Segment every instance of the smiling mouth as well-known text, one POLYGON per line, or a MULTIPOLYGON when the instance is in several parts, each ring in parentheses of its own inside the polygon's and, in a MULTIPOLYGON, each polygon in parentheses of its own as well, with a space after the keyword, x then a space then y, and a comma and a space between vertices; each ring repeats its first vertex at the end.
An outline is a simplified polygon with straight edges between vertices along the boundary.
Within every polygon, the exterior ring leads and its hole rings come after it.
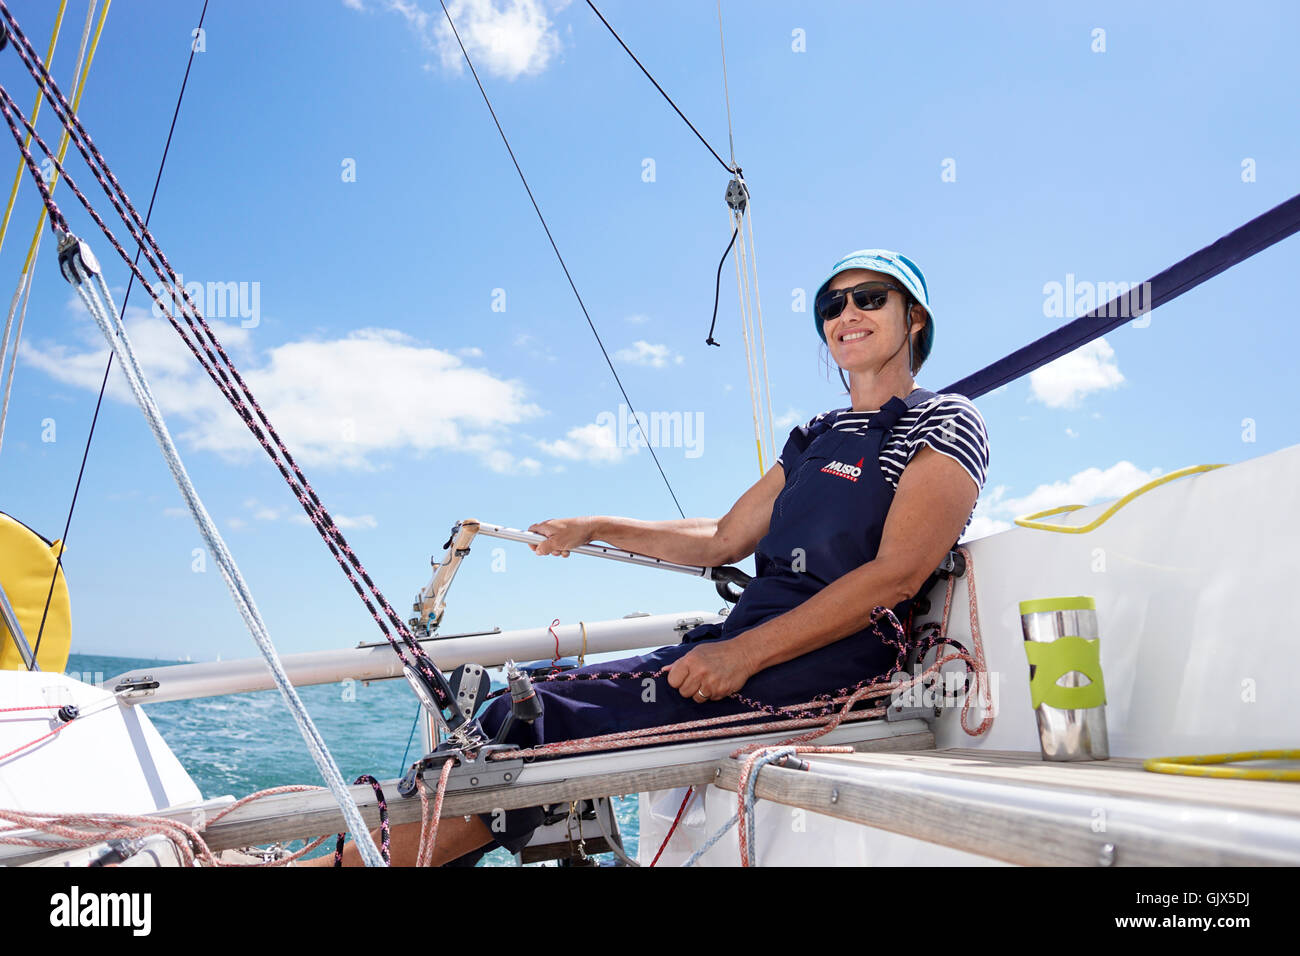
POLYGON ((861 340, 871 334, 868 330, 856 330, 840 336, 840 341, 846 343, 861 340))

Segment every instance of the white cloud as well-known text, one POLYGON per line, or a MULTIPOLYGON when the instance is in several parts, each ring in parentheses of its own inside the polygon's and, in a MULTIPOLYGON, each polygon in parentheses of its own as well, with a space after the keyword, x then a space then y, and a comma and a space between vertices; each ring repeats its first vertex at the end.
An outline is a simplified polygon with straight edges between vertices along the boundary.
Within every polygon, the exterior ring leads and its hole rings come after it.
MULTIPOLYGON (((512 81, 522 76, 535 75, 543 72, 561 49, 561 42, 547 14, 547 4, 539 0, 447 0, 447 9, 470 57, 478 70, 512 81)), ((413 0, 388 0, 386 7, 404 17, 427 49, 436 53, 444 69, 459 73, 463 68, 463 55, 441 7, 436 6, 427 11, 413 0)), ((567 5, 567 1, 548 5, 557 11, 567 5)))
POLYGON ((1114 349, 1102 338, 1098 338, 1030 373, 1030 382, 1032 398, 1050 407, 1063 408, 1075 408, 1084 396, 1092 392, 1116 387, 1125 380, 1116 363, 1114 349))
POLYGON ((482 348, 470 346, 458 349, 457 354, 466 357, 478 358, 484 355, 482 348))
POLYGON ((634 342, 632 347, 616 350, 614 357, 619 360, 630 364, 658 368, 666 367, 669 363, 676 364, 682 364, 684 360, 680 354, 674 354, 667 345, 652 344, 643 340, 634 342))
MULTIPOLYGON (((296 459, 305 464, 368 470, 387 453, 400 451, 467 450, 495 469, 499 456, 489 456, 508 443, 507 428, 541 414, 539 407, 526 401, 523 384, 470 367, 449 352, 425 346, 397 331, 365 328, 337 339, 288 342, 238 360, 244 379, 296 459)), ((133 308, 126 325, 156 398, 174 433, 187 445, 239 460, 255 454, 256 442, 166 321, 133 308)), ((97 391, 102 377, 105 353, 103 343, 83 349, 59 344, 38 344, 28 340, 23 349, 25 360, 61 382, 97 391)), ((248 330, 211 321, 217 336, 239 351, 250 352, 248 330)), ((123 376, 117 371, 110 378, 108 395, 119 402, 135 404, 123 376)))
POLYGON ((630 449, 617 445, 613 428, 595 423, 570 428, 565 437, 551 442, 539 440, 538 444, 547 454, 564 459, 597 463, 610 463, 620 461, 630 449))
POLYGON ((538 337, 526 332, 516 332, 512 339, 512 345, 526 351, 534 359, 552 362, 556 360, 554 355, 538 337))
POLYGON ((500 446, 492 435, 482 433, 466 437, 465 444, 466 449, 476 453, 482 462, 493 471, 502 474, 537 474, 541 469, 541 463, 530 457, 520 457, 500 446))
POLYGON ((342 0, 344 6, 350 9, 361 11, 365 9, 361 0, 342 0))
POLYGON ((625 321, 631 324, 644 324, 649 321, 649 317, 642 314, 633 314, 625 317, 625 321))
POLYGON ((791 407, 783 414, 774 419, 774 427, 778 429, 787 429, 799 424, 807 421, 807 417, 791 407))

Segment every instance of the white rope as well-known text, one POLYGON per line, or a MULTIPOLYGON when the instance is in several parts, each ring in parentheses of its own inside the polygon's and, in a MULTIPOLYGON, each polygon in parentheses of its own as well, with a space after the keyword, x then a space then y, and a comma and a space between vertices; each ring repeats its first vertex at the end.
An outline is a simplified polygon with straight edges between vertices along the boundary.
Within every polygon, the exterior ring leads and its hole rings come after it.
POLYGON ((98 271, 93 273, 94 283, 88 282, 79 256, 73 256, 76 290, 105 336, 158 443, 169 468, 217 564, 244 621, 263 655, 317 766, 340 807, 366 866, 385 866, 359 809, 334 760, 285 672, 249 589, 187 473, 153 396, 106 283, 98 271))
POLYGON ((733 229, 737 231, 737 237, 743 241, 737 243, 735 260, 737 273, 737 284, 741 315, 743 337, 756 444, 760 476, 766 471, 760 422, 760 404, 756 388, 756 363, 751 342, 745 278, 749 270, 742 265, 744 245, 742 231, 742 214, 732 208, 730 215, 733 229))
POLYGON ((13 342, 13 349, 4 386, 3 402, 0 406, 0 448, 2 448, 8 409, 10 401, 23 325, 34 280, 35 259, 29 271, 21 276, 11 306, 5 330, 4 341, 0 343, 0 365, 2 367, 10 330, 16 310, 19 314, 16 333, 13 342), (21 308, 19 311, 19 300, 21 296, 21 308))
POLYGON ((754 312, 757 317, 759 340, 758 350, 763 362, 762 392, 766 400, 770 448, 776 451, 774 418, 771 401, 771 385, 767 365, 767 358, 759 288, 757 259, 753 231, 752 199, 746 188, 747 199, 744 219, 748 221, 749 241, 749 260, 752 264, 753 274, 754 312))

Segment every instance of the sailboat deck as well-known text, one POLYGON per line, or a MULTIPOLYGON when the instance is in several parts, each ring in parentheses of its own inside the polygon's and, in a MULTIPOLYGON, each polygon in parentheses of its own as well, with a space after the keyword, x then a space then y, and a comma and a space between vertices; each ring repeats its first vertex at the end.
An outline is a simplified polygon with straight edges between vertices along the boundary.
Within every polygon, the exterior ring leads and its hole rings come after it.
POLYGON ((819 756, 819 762, 852 766, 891 768, 951 775, 994 781, 1122 796, 1172 800, 1232 809, 1276 813, 1300 818, 1300 785, 1290 782, 1198 777, 1144 771, 1142 759, 1117 757, 1106 760, 1070 762, 1045 761, 1036 752, 955 749, 883 753, 861 752, 853 754, 819 756))
MULTIPOLYGON (((807 771, 770 767, 761 770, 756 789, 758 797, 1008 862, 1032 865, 1300 865, 1300 788, 1295 783, 1179 776, 1144 771, 1141 760, 1129 758, 1069 763, 1043 761, 1038 753, 950 749, 811 755, 807 771)), ((736 790, 740 766, 733 760, 717 783, 725 789, 736 790)))

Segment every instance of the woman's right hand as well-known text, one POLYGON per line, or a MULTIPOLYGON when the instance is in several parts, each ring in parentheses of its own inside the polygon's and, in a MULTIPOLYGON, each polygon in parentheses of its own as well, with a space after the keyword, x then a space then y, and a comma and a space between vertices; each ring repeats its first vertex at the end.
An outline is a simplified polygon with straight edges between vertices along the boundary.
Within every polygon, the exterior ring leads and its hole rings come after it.
POLYGON ((597 536, 597 518, 592 516, 564 519, 552 519, 531 525, 527 530, 545 536, 544 541, 528 545, 538 555, 555 554, 568 558, 570 549, 589 543, 597 536))

